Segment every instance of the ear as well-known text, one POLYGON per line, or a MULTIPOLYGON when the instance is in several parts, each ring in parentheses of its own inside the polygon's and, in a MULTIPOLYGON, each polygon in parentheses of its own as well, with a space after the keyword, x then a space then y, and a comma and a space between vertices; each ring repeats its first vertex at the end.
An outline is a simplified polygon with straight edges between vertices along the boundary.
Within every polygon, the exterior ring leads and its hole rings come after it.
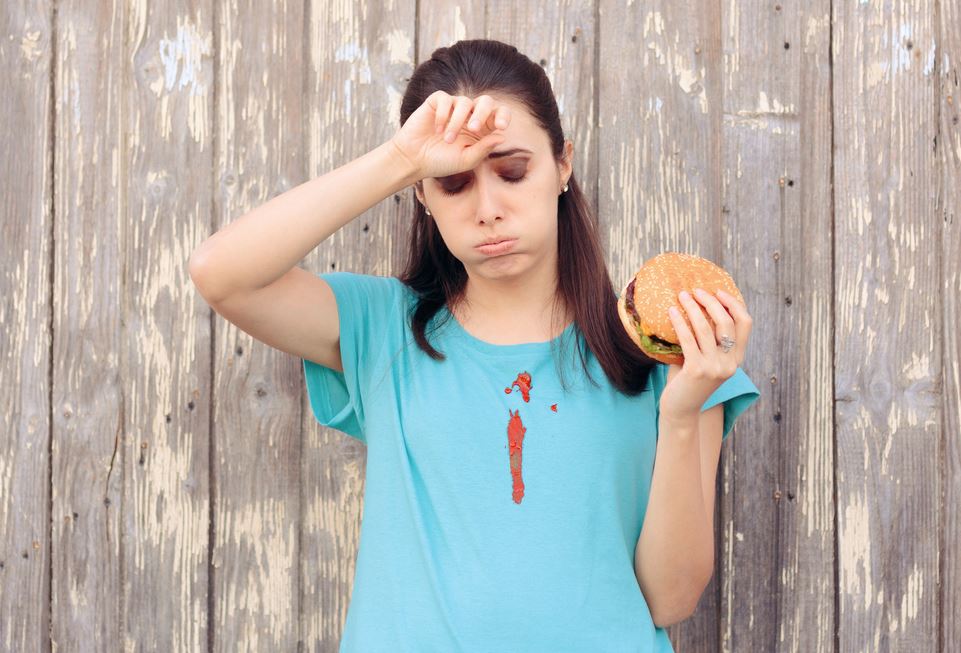
POLYGON ((418 181, 414 183, 415 194, 417 198, 422 204, 426 205, 425 198, 423 190, 423 185, 422 181, 418 181))
POLYGON ((559 172, 562 180, 566 184, 572 175, 573 169, 572 161, 573 157, 573 145, 571 140, 565 140, 564 149, 562 155, 562 161, 559 167, 559 172))

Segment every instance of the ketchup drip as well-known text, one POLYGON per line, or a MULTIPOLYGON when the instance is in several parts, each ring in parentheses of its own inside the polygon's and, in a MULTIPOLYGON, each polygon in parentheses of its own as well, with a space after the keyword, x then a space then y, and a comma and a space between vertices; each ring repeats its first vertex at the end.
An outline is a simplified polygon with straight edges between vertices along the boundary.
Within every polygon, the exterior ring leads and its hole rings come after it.
MULTIPOLYGON (((522 478, 522 452, 523 440, 526 429, 523 425, 518 410, 513 412, 509 410, 510 419, 508 424, 509 458, 509 463, 513 484, 513 499, 515 503, 520 503, 524 495, 524 484, 522 478)), ((510 387, 505 388, 505 394, 511 394, 515 385, 521 393, 523 401, 529 403, 532 386, 532 376, 526 371, 518 374, 510 387)))
POLYGON ((510 468, 513 484, 513 501, 519 505, 524 495, 524 484, 522 478, 522 451, 523 441, 526 430, 520 418, 519 409, 514 412, 508 411, 511 416, 508 424, 509 458, 510 468))
MULTIPOLYGON (((509 409, 510 420, 508 424, 509 456, 509 462, 513 484, 513 499, 515 503, 520 503, 524 495, 525 487, 522 478, 522 452, 524 435, 526 431, 519 414, 519 409, 513 412, 509 409)), ((530 393, 533 387, 531 375, 526 371, 518 374, 511 386, 504 389, 505 394, 511 394, 515 385, 521 393, 523 401, 529 403, 530 399, 530 393)), ((550 406, 552 411, 557 412, 557 403, 550 406)))
POLYGON ((520 391, 525 402, 529 402, 530 398, 530 392, 532 388, 532 379, 530 373, 526 372, 519 373, 517 377, 510 387, 505 388, 505 394, 511 394, 513 386, 517 386, 520 391))

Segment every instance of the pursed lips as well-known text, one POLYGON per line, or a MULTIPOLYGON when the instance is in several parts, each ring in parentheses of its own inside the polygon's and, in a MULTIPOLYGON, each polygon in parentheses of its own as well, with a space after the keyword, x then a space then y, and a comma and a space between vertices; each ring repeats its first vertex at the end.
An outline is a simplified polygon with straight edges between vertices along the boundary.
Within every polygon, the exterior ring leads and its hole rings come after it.
POLYGON ((496 243, 487 243, 479 245, 474 249, 488 257, 494 257, 506 255, 513 251, 515 247, 516 239, 506 239, 496 243))
POLYGON ((503 238, 499 238, 491 240, 485 241, 478 245, 478 247, 482 246, 493 245, 503 242, 512 240, 516 240, 512 238, 507 237, 503 238))

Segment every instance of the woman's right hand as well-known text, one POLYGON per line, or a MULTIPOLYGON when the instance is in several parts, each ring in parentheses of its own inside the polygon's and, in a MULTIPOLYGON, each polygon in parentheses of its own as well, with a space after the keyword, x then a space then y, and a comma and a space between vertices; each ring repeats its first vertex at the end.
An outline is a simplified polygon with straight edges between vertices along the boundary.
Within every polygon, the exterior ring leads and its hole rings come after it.
POLYGON ((432 94, 408 118, 391 140, 401 155, 407 159, 415 171, 417 179, 443 177, 472 169, 482 162, 493 149, 505 140, 502 132, 510 124, 510 110, 506 105, 497 103, 488 95, 481 95, 474 99, 463 96, 453 96, 439 90, 432 94), (453 134, 452 143, 445 139, 448 134, 453 134), (476 128, 469 126, 476 120, 478 124, 476 128))

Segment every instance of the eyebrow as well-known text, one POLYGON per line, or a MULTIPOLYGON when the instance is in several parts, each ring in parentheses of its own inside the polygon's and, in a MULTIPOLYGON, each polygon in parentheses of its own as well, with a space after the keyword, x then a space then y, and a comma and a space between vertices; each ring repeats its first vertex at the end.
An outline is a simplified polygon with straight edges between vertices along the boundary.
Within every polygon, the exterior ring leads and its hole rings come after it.
MULTIPOLYGON (((506 157, 518 153, 525 153, 534 154, 531 150, 523 148, 514 148, 498 152, 492 152, 488 155, 488 159, 494 159, 506 157)), ((459 178, 468 174, 471 171, 465 171, 460 173, 434 178, 436 180, 450 180, 459 178)))
POLYGON ((505 157, 516 153, 523 152, 532 154, 534 153, 530 150, 522 148, 515 148, 511 149, 498 152, 491 152, 488 156, 489 159, 493 159, 505 157))

